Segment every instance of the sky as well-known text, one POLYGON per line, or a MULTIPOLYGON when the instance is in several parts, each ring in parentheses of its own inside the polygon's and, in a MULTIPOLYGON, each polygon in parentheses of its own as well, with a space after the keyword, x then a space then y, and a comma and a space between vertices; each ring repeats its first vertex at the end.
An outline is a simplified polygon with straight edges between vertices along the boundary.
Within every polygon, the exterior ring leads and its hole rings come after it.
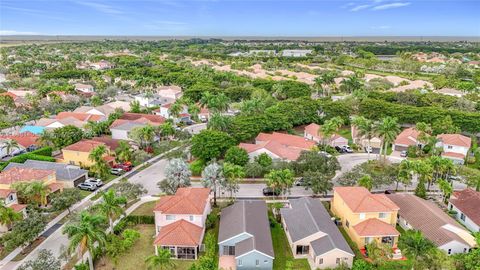
POLYGON ((480 0, 341 0, 333 1, 311 0, 125 0, 29 0, 0 0, 0 35, 38 34, 43 35, 104 35, 203 36, 341 36, 480 36, 480 0))

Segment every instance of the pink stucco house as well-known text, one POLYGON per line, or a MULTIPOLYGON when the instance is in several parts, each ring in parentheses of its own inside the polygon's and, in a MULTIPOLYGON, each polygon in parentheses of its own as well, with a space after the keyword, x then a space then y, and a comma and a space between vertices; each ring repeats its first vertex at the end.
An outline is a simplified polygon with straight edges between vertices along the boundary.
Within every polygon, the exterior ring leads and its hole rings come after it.
POLYGON ((211 210, 211 206, 209 196, 210 192, 210 188, 195 188, 190 187, 186 188, 179 188, 174 195, 165 196, 160 198, 154 209, 156 233, 154 244, 156 253, 158 248, 169 249, 174 259, 197 259, 198 255, 205 231, 205 223, 207 216, 211 210))

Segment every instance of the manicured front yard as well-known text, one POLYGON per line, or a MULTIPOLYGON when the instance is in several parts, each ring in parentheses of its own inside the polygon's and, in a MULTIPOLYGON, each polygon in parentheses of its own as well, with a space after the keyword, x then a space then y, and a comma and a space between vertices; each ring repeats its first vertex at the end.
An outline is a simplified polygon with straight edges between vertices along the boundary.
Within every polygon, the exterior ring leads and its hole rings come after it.
POLYGON ((157 201, 149 201, 151 202, 147 202, 141 205, 132 212, 131 215, 137 215, 141 216, 143 215, 148 216, 152 216, 154 215, 153 210, 157 201))
MULTIPOLYGON (((310 268, 309 264, 307 259, 294 259, 291 250, 285 233, 280 223, 276 222, 270 227, 275 257, 273 264, 273 270, 282 270, 286 269, 287 261, 292 261, 293 265, 290 269, 301 270, 309 270, 310 268)), ((269 212, 269 216, 273 216, 270 210, 269 212)))

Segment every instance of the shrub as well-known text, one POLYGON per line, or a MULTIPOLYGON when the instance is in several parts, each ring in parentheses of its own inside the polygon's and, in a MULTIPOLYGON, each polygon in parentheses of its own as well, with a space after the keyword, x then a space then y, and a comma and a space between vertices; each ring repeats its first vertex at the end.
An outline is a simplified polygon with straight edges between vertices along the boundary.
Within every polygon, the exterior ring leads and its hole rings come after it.
POLYGON ((205 167, 205 161, 202 160, 202 159, 198 159, 194 161, 189 166, 192 173, 192 175, 196 176, 200 176, 202 172, 205 167))
POLYGON ((130 215, 120 220, 114 227, 113 232, 118 235, 126 229, 127 227, 132 226, 139 224, 155 224, 155 220, 154 216, 138 215, 130 215))
POLYGON ((206 223, 205 222, 206 229, 213 229, 218 221, 218 215, 213 213, 207 216, 206 223))
POLYGON ((52 151, 54 150, 50 147, 44 147, 39 149, 38 149, 34 151, 30 152, 30 154, 33 154, 43 156, 47 156, 51 157, 52 155, 52 151))

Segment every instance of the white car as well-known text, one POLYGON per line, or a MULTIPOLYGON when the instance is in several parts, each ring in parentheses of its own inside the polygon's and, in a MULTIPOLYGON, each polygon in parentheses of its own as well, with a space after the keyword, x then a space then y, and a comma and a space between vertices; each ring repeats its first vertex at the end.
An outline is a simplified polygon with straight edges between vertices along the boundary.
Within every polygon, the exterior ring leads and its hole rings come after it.
POLYGON ((344 152, 349 153, 353 153, 353 151, 348 145, 344 145, 343 147, 342 145, 342 150, 343 148, 344 152))
POLYGON ((90 178, 86 180, 85 183, 88 183, 96 185, 98 187, 104 186, 103 185, 103 181, 100 179, 90 178))

